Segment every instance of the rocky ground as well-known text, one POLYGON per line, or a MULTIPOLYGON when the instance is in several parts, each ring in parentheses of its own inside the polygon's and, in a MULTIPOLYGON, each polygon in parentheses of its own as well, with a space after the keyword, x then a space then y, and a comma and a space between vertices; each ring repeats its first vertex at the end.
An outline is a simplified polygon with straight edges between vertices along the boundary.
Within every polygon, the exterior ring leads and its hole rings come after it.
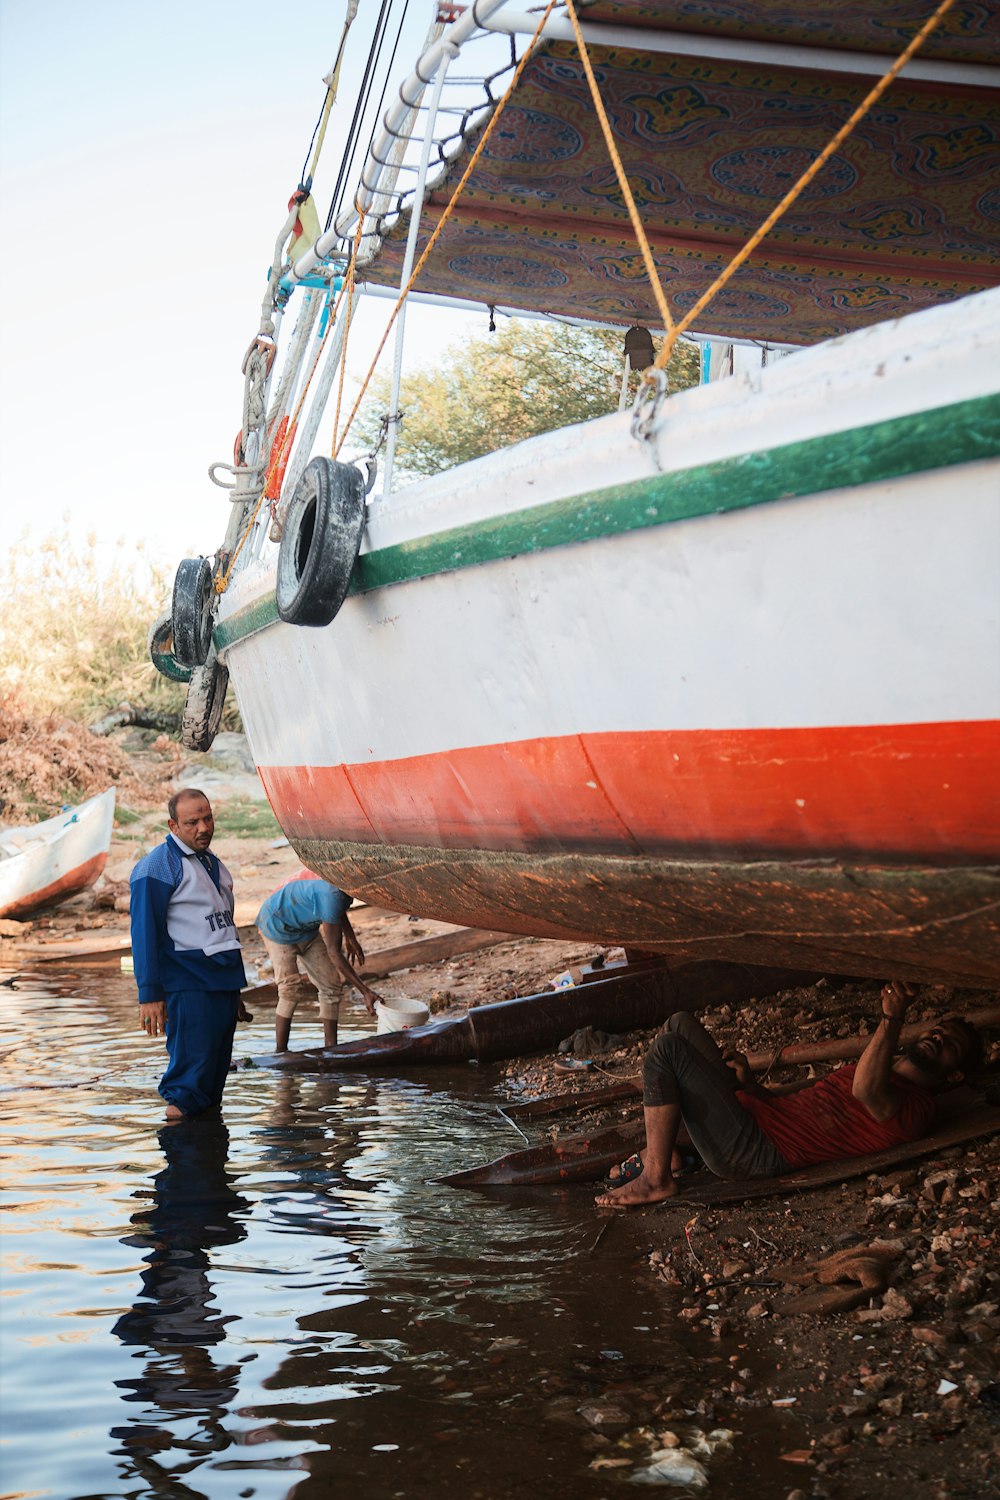
MULTIPOLYGON (((1000 1494, 1000 1265, 997 1200, 1000 1189, 1000 1136, 926 1156, 905 1166, 797 1195, 780 1194, 756 1203, 720 1206, 698 1201, 695 1177, 680 1201, 609 1223, 608 1235, 633 1234, 650 1273, 673 1289, 680 1319, 704 1349, 705 1392, 692 1406, 652 1399, 653 1393, 609 1386, 590 1407, 595 1464, 650 1462, 651 1443, 661 1466, 676 1464, 698 1488, 698 1470, 712 1468, 707 1449, 685 1446, 684 1429, 743 1431, 781 1415, 781 1461, 789 1467, 786 1500, 814 1497, 889 1497, 904 1483, 915 1500, 970 1500, 1000 1494)), ((788 991, 737 1015, 724 1009, 703 1017, 715 1036, 746 1051, 766 1051, 791 1039, 853 1035, 869 1025, 877 1000, 877 986, 827 983, 811 989, 788 991)), ((648 1033, 599 1054, 583 1082, 554 1073, 554 1058, 513 1060, 506 1069, 510 1090, 526 1096, 638 1075, 648 1033)), ((980 994, 928 992, 916 1008, 916 1017, 991 999, 980 994)), ((1000 1083, 986 1074, 979 1092, 1000 1103, 1000 1083)), ((619 1107, 586 1117, 596 1128, 627 1111, 619 1107)), ((780 1068, 772 1076, 777 1083, 802 1075, 780 1068)), ((578 1118, 560 1121, 559 1131, 581 1130, 578 1118)), ((989 1050, 995 1067, 999 1048, 994 1030, 989 1050)))
MULTIPOLYGON (((702 1487, 708 1458, 684 1445, 684 1428, 744 1430, 780 1416, 786 1497, 896 1497, 903 1484, 912 1500, 972 1500, 1000 1493, 1000 1265, 997 1202, 1000 1185, 1000 1136, 924 1157, 889 1172, 740 1206, 699 1202, 690 1184, 683 1200, 624 1217, 595 1216, 595 1235, 619 1237, 676 1298, 677 1316, 704 1350, 704 1389, 691 1406, 656 1387, 616 1386, 612 1370, 605 1390, 576 1416, 594 1468, 635 1467, 639 1450, 661 1466, 651 1480, 702 1487)), ((220 822, 215 847, 235 875, 239 923, 249 924, 262 898, 300 866, 274 824, 238 737, 227 737, 211 757, 185 758, 173 742, 133 730, 117 735, 123 766, 119 818, 105 876, 94 891, 28 923, 0 923, 0 967, 27 953, 83 952, 127 938, 127 878, 134 861, 163 835, 165 798, 176 785, 197 784, 212 798, 220 822)), ((423 999, 435 1014, 461 1014, 467 1005, 539 992, 558 974, 598 959, 620 960, 620 952, 522 938, 391 975, 377 986, 385 995, 423 999)), ((748 1052, 771 1052, 784 1042, 862 1036, 878 1014, 878 985, 831 979, 734 1011, 724 1006, 703 1018, 721 1042, 748 1052)), ((513 1100, 638 1077, 649 1033, 610 1038, 594 1033, 575 1041, 589 1069, 562 1071, 575 1049, 512 1060, 498 1070, 513 1100)), ((369 954, 453 930, 417 914, 358 909, 352 916, 369 954)), ((536 1141, 637 1115, 637 1103, 527 1126, 536 1141)), ((995 1004, 1000 995, 925 988, 910 1018, 995 1004)), ((1000 1028, 987 1033, 991 1071, 980 1080, 979 1093, 999 1104, 1000 1028)), ((262 952, 251 940, 248 953, 258 979, 268 978, 262 952)), ((778 1068, 774 1082, 797 1075, 778 1068)))

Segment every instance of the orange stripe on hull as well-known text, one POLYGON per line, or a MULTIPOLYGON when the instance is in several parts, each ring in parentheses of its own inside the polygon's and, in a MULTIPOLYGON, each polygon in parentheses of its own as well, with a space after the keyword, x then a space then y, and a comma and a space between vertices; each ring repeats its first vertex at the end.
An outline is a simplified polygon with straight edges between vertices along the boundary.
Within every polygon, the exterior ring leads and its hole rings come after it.
POLYGON ((45 907, 58 904, 88 888, 98 879, 106 864, 107 851, 103 851, 39 890, 31 892, 7 905, 0 913, 5 918, 22 918, 45 907))
POLYGON ((605 733, 516 742, 347 767, 259 767, 271 803, 290 837, 450 849, 488 848, 518 852, 587 852, 638 856, 667 851, 751 856, 782 852, 802 857, 850 854, 919 857, 938 863, 995 861, 1000 855, 1000 721, 927 725, 844 727, 783 730, 605 733))

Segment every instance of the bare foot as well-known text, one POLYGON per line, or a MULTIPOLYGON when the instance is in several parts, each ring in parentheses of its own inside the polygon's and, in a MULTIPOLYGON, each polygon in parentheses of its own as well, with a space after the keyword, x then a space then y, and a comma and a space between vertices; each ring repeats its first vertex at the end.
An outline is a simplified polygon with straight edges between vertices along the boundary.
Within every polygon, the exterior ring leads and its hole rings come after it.
POLYGON ((596 1206, 622 1209, 665 1201, 679 1194, 680 1188, 672 1176, 658 1182, 651 1179, 647 1171, 633 1180, 596 1197, 595 1202, 596 1206))
POLYGON ((172 1104, 167 1104, 165 1113, 167 1121, 175 1122, 185 1119, 184 1113, 176 1106, 172 1104))

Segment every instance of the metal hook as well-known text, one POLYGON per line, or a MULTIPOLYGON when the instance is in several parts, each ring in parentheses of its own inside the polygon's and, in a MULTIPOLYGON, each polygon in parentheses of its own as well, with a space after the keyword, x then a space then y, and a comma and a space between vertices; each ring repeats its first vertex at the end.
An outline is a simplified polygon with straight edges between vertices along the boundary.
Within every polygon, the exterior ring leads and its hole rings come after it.
POLYGON ((649 443, 653 436, 653 428, 661 404, 669 393, 669 384, 666 371, 654 368, 643 373, 633 407, 630 431, 635 440, 649 443))

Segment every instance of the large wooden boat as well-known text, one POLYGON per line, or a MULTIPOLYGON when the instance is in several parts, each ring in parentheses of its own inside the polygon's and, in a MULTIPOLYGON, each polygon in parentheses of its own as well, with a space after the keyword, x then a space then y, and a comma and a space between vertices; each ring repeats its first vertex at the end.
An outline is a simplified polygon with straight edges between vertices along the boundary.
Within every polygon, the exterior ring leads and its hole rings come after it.
POLYGON ((115 790, 110 789, 37 824, 0 829, 0 917, 17 919, 27 917, 44 908, 58 904, 90 887, 102 873, 107 860, 114 814, 115 790))
MULTIPOLYGON (((367 901, 462 924, 636 948, 671 955, 989 986, 1000 983, 1000 327, 997 70, 999 37, 980 5, 958 3, 789 214, 700 317, 698 333, 718 341, 754 336, 803 346, 768 365, 540 438, 369 501, 358 558, 337 617, 320 627, 285 622, 275 605, 279 554, 258 514, 237 568, 228 542, 214 568, 225 584, 214 620, 214 648, 233 681, 252 750, 276 817, 306 864, 367 901)), ((638 193, 657 272, 674 309, 688 308, 929 14, 921 3, 783 7, 750 1, 706 7, 622 0, 585 9, 589 50, 625 170, 638 193)), ((415 285, 425 292, 630 326, 659 318, 591 109, 578 49, 556 19, 534 44, 508 105, 498 143, 485 150, 415 285)), ((363 275, 370 284, 405 280, 407 213, 378 217, 363 275)), ((426 199, 411 244, 425 245, 485 124, 481 113, 426 199)), ((330 235, 289 274, 303 283, 329 253, 330 235)), ((516 33, 525 22, 494 3, 490 24, 516 33)), ((462 46, 473 25, 466 14, 444 37, 462 46)), ((440 54, 431 50, 413 78, 436 78, 440 54)), ((333 224, 346 245, 356 215, 333 224)))

